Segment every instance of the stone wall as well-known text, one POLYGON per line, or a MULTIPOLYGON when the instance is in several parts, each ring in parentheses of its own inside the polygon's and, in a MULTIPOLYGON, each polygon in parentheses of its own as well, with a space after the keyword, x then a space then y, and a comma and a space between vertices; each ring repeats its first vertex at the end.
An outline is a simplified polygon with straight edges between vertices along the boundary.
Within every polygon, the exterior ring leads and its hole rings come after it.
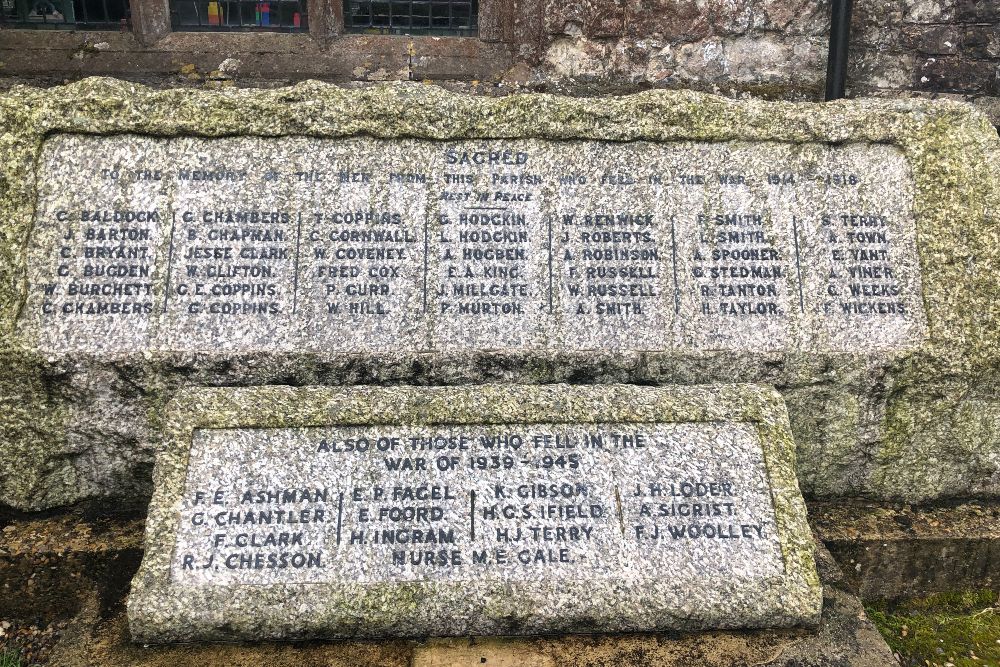
MULTIPOLYGON (((652 0, 631 3, 618 0, 548 1, 545 13, 545 30, 548 42, 543 55, 543 75, 558 80, 706 88, 726 92, 745 88, 779 97, 814 97, 822 92, 825 80, 830 14, 829 3, 804 0, 652 0)), ((848 87, 854 95, 887 90, 1000 95, 1000 3, 971 0, 859 0, 854 7, 848 87)))
MULTIPOLYGON (((113 75, 157 86, 275 86, 306 78, 335 82, 401 80, 449 82, 478 93, 501 94, 520 89, 580 94, 621 93, 652 87, 691 88, 731 95, 749 93, 775 99, 822 99, 825 82, 830 12, 830 0, 483 0, 485 26, 480 39, 343 34, 331 15, 330 27, 301 34, 179 32, 148 36, 137 22, 134 33, 0 30, 0 88, 17 82, 58 83, 91 75, 113 75)), ((848 95, 953 94, 985 98, 980 104, 998 124, 1000 111, 991 113, 1000 95, 1000 3, 986 0, 855 0, 848 86, 848 95)), ((153 0, 131 0, 140 6, 153 0)))

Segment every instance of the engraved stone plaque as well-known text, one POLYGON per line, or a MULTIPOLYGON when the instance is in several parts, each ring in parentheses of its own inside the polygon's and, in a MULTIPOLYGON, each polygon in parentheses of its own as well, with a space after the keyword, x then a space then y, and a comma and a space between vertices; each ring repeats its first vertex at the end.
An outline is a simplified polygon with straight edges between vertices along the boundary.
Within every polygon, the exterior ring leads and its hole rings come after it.
POLYGON ((683 569, 684 561, 705 560, 693 577, 779 577, 783 570, 759 439, 753 426, 745 424, 604 424, 587 427, 547 424, 419 428, 351 427, 344 428, 196 430, 171 576, 179 584, 254 584, 495 578, 516 581, 567 577, 617 577, 631 569, 640 580, 683 569))
POLYGON ((133 633, 145 640, 225 637, 251 622, 264 624, 261 636, 352 636, 678 629, 810 624, 821 604, 802 505, 790 463, 791 447, 781 401, 774 392, 749 386, 673 389, 486 386, 466 389, 226 390, 190 394, 189 412, 174 411, 175 441, 159 463, 157 491, 150 512, 147 556, 130 600, 133 633), (386 401, 401 406, 394 418, 375 412, 386 401), (328 416, 287 417, 306 411, 328 416))
POLYGON ((842 351, 915 347, 927 333, 914 235, 912 175, 900 149, 876 144, 677 143, 522 140, 456 141, 280 138, 171 139, 58 135, 48 140, 42 153, 39 203, 31 245, 30 286, 19 326, 48 351, 211 351, 229 345, 244 351, 377 352, 390 344, 396 352, 650 350, 842 351))

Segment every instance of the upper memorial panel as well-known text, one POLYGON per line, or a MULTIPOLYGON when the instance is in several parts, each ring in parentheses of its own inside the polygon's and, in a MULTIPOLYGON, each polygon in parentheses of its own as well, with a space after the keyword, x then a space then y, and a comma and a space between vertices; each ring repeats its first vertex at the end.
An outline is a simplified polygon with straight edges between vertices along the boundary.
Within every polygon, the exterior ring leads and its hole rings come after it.
POLYGON ((46 141, 40 164, 39 199, 29 253, 29 293, 20 318, 20 328, 45 351, 202 351, 233 344, 244 350, 366 352, 392 345, 397 351, 668 350, 848 351, 915 347, 925 336, 910 170, 899 148, 877 144, 675 143, 518 140, 452 141, 240 137, 219 139, 57 135, 46 141))

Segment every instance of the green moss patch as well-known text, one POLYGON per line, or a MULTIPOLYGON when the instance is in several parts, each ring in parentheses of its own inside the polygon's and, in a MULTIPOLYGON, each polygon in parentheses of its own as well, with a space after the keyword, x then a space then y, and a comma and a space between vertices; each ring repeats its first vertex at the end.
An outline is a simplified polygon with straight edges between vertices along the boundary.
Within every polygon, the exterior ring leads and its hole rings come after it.
POLYGON ((876 603, 868 606, 867 611, 885 639, 904 666, 943 667, 1000 667, 1000 592, 987 590, 939 594, 892 603, 876 603))

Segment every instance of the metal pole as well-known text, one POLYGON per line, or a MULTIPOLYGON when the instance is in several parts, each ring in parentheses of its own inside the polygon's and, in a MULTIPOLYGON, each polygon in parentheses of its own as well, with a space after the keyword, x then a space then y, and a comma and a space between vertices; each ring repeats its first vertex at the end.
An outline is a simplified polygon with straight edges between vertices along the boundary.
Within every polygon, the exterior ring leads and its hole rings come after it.
POLYGON ((826 101, 844 98, 845 94, 845 86, 849 44, 852 7, 852 0, 832 0, 832 8, 827 77, 826 82, 826 101))

